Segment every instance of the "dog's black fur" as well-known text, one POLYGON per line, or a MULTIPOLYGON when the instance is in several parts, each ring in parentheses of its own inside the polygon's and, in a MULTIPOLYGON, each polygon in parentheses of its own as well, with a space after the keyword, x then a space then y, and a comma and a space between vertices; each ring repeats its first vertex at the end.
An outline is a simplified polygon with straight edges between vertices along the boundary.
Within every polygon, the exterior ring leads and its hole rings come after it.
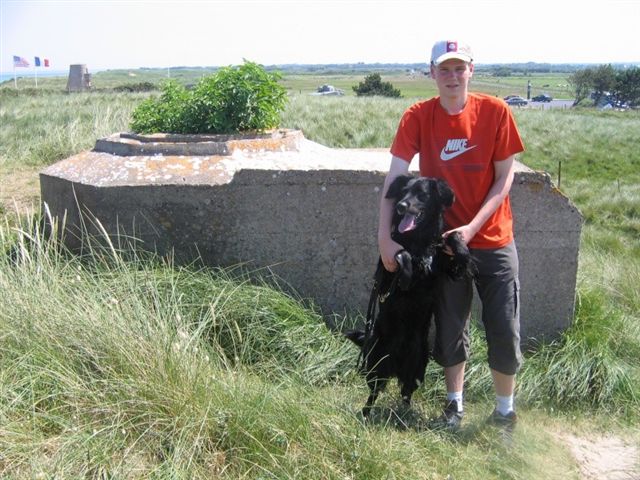
POLYGON ((408 407, 413 393, 423 381, 429 356, 428 345, 428 334, 435 301, 435 284, 438 276, 446 274, 455 279, 471 274, 473 265, 468 249, 457 234, 450 235, 443 241, 444 222, 443 218, 444 210, 454 202, 454 193, 444 180, 406 175, 401 175, 392 182, 385 196, 395 202, 395 210, 392 221, 392 239, 404 248, 395 255, 400 268, 394 273, 388 272, 379 259, 365 330, 353 330, 345 332, 346 337, 361 347, 362 369, 371 392, 362 411, 366 418, 380 392, 384 390, 389 379, 396 376, 400 385, 402 400, 408 407), (445 246, 449 246, 454 255, 444 253, 445 246), (376 305, 379 312, 375 316, 376 305))

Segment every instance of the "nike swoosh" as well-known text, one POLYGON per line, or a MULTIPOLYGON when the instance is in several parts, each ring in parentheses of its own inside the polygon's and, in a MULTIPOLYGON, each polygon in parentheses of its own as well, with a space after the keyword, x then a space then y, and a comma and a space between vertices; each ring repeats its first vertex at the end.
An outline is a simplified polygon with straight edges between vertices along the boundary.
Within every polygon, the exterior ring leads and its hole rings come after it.
POLYGON ((478 145, 473 145, 473 146, 465 148, 461 150, 449 153, 446 153, 444 147, 441 152, 440 157, 442 161, 448 161, 472 149, 476 147, 478 145))

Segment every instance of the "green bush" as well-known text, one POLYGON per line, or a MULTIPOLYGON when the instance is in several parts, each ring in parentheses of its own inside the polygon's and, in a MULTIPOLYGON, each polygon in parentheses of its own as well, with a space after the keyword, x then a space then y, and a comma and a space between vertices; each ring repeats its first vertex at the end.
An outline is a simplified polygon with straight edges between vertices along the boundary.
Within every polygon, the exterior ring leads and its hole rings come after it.
POLYGON ((184 87, 174 80, 170 80, 162 85, 162 92, 159 98, 150 98, 142 102, 132 113, 132 121, 130 126, 134 132, 143 133, 154 133, 158 132, 175 133, 190 133, 185 128, 185 114, 186 106, 190 101, 191 94, 184 87))
POLYGON ((144 100, 132 114, 131 130, 140 133, 232 133, 246 131, 261 131, 277 127, 280 122, 280 116, 286 105, 286 89, 278 83, 280 74, 266 72, 263 67, 251 62, 246 62, 238 67, 224 67, 213 74, 201 79, 193 90, 188 90, 173 80, 163 84, 161 97, 144 100))
POLYGON ((134 83, 129 83, 122 85, 116 86, 113 91, 120 92, 143 92, 152 91, 158 89, 154 83, 147 81, 142 82, 134 83))
POLYGON ((352 87, 357 96, 373 96, 375 95, 389 97, 400 97, 401 93, 399 89, 394 88, 390 82, 382 82, 380 74, 374 73, 365 77, 364 82, 360 82, 358 86, 352 87))

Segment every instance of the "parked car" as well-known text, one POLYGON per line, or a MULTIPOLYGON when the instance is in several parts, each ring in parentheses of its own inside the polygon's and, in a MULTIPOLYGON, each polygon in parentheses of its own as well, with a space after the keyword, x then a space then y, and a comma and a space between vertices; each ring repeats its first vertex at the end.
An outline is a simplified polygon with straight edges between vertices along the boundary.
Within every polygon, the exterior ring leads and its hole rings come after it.
POLYGON ((553 100, 552 97, 546 94, 541 94, 532 98, 532 101, 539 102, 550 102, 553 100))
POLYGON ((628 104, 620 101, 614 101, 612 102, 607 102, 600 106, 598 106, 599 109, 604 110, 614 109, 620 111, 624 111, 629 109, 630 108, 628 104))
POLYGON ((520 97, 517 95, 515 95, 511 94, 513 95, 508 95, 504 97, 505 102, 506 101, 512 98, 520 97))
POLYGON ((507 99, 506 102, 508 105, 515 106, 524 106, 528 104, 527 100, 519 96, 511 96, 513 97, 507 99))
POLYGON ((328 96, 344 96, 344 91, 335 87, 331 85, 325 85, 327 84, 317 87, 316 92, 311 93, 311 95, 328 96))

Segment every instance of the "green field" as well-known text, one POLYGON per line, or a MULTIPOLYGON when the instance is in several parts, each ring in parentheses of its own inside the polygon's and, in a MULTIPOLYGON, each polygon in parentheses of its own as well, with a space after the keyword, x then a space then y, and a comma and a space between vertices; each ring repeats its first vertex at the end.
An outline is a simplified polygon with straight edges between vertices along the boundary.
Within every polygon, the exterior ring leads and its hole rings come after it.
MULTIPOLYGON (((569 88, 566 73, 518 75, 507 77, 496 77, 480 71, 475 74, 471 89, 502 97, 511 94, 526 96, 528 82, 531 82, 532 96, 546 92, 555 98, 571 99, 572 94, 569 88)), ((163 69, 138 69, 134 70, 119 70, 98 72, 92 76, 92 85, 97 91, 123 85, 150 82, 158 85, 170 78, 188 85, 194 85, 204 75, 211 73, 212 69, 173 69, 168 71, 163 69)), ((282 83, 291 94, 308 94, 316 91, 320 85, 329 84, 343 90, 346 96, 354 96, 353 87, 363 80, 365 75, 352 73, 336 74, 293 73, 283 75, 282 83)), ((389 81, 402 92, 402 96, 408 98, 427 98, 436 94, 435 86, 429 77, 418 71, 411 74, 403 72, 391 71, 381 73, 383 81, 389 81)), ((38 83, 39 88, 45 90, 53 89, 64 90, 66 86, 66 78, 39 78, 38 83)), ((20 78, 18 84, 20 89, 35 88, 35 80, 31 77, 20 78)), ((8 81, 1 87, 8 88, 13 87, 13 81, 8 81)))
MULTIPOLYGON (((640 447, 640 154, 640 115, 637 111, 605 112, 587 109, 549 110, 519 109, 514 112, 527 149, 520 160, 534 169, 546 170, 556 181, 562 161, 562 190, 585 215, 579 262, 576 311, 573 325, 560 339, 528 354, 518 379, 517 404, 521 420, 512 438, 485 424, 493 396, 482 333, 474 329, 466 386, 465 427, 457 436, 425 430, 425 419, 437 414, 445 393, 441 370, 431 363, 412 412, 399 409, 395 384, 378 402, 380 409, 375 422, 366 426, 357 415, 368 390, 355 371, 357 350, 327 330, 317 311, 308 303, 233 271, 175 265, 146 253, 96 247, 81 257, 71 255, 41 231, 38 210, 14 212, 11 196, 23 194, 20 179, 53 162, 93 146, 97 138, 128 129, 131 110, 151 93, 119 93, 112 90, 119 85, 160 80, 158 71, 96 73, 93 93, 63 94, 65 79, 40 79, 37 91, 21 80, 17 92, 11 84, 0 87, 0 216, 0 398, 0 478, 227 479, 579 479, 585 477, 567 439, 576 438, 591 446, 593 455, 606 453, 598 440, 611 437, 623 445, 617 460, 631 458, 630 466, 612 462, 599 478, 619 468, 631 478, 640 477, 640 465, 632 466, 640 447)), ((291 75, 282 80, 292 94, 281 125, 302 130, 307 138, 335 148, 388 147, 402 113, 414 100, 434 93, 430 79, 382 75, 403 91, 404 99, 356 98, 349 88, 363 78, 356 75, 291 75), (346 90, 348 96, 319 98, 307 95, 324 82, 346 90)), ((477 88, 498 95, 513 93, 530 79, 536 88, 564 83, 561 75, 486 80, 477 76, 477 88)), ((181 82, 192 83, 202 71, 182 72, 181 82)))
MULTIPOLYGON (((544 76, 524 76, 500 78, 479 74, 473 77, 470 89, 502 97, 511 94, 521 95, 526 98, 528 81, 531 81, 532 96, 542 93, 547 93, 556 98, 571 99, 571 93, 567 86, 566 75, 544 76)), ((355 95, 352 88, 362 81, 365 77, 354 75, 335 75, 329 76, 293 75, 285 77, 284 84, 292 93, 303 94, 313 92, 319 86, 323 84, 330 84, 343 90, 346 95, 355 95)), ((438 94, 434 84, 428 76, 419 73, 414 75, 402 74, 383 75, 381 80, 390 82, 401 91, 403 97, 410 98, 427 98, 438 94)))

